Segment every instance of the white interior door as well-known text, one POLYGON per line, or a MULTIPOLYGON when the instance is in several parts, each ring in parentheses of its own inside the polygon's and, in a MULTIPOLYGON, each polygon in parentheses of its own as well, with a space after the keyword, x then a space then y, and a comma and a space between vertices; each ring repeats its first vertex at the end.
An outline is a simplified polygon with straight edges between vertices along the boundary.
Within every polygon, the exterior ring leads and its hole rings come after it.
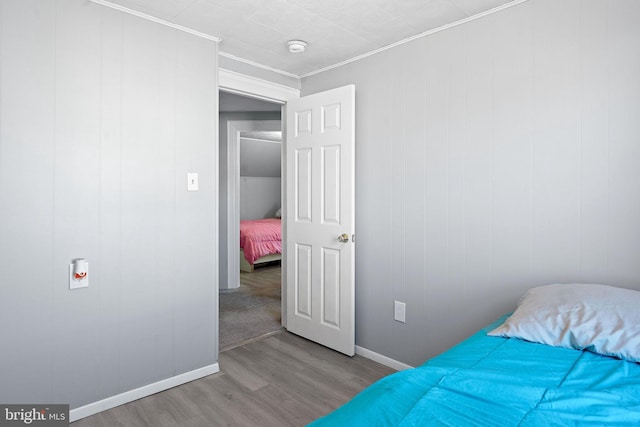
POLYGON ((346 354, 353 355, 355 350, 354 281, 355 248, 354 181, 355 115, 355 85, 343 87, 288 101, 286 109, 286 179, 287 185, 285 251, 286 262, 287 330, 346 354))

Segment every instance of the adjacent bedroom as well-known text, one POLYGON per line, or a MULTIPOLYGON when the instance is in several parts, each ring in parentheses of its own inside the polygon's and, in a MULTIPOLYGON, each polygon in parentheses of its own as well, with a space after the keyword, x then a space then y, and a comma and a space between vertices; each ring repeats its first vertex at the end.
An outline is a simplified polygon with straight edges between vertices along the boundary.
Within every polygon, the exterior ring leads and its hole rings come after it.
POLYGON ((282 243, 281 206, 282 166, 282 136, 279 104, 220 91, 220 121, 226 132, 220 135, 221 147, 230 148, 221 157, 221 170, 226 170, 226 175, 235 178, 226 182, 227 190, 220 193, 230 195, 228 205, 233 205, 232 213, 220 217, 229 219, 227 225, 220 224, 235 245, 239 245, 239 250, 221 247, 220 253, 227 256, 228 261, 239 266, 220 279, 220 319, 219 338, 221 352, 281 331, 281 265, 282 243), (231 180, 238 185, 229 184, 231 180), (230 156, 235 158, 229 161, 230 156))

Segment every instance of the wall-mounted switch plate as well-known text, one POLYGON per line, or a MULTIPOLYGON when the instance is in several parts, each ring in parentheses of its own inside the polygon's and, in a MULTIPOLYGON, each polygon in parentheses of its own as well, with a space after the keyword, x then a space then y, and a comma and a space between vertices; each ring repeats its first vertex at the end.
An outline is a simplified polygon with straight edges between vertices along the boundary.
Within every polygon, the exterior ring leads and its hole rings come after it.
POLYGON ((398 301, 394 301, 394 320, 404 323, 405 323, 406 311, 406 304, 403 302, 398 301))
POLYGON ((190 191, 198 191, 198 173, 187 173, 187 179, 188 183, 187 190, 190 191))

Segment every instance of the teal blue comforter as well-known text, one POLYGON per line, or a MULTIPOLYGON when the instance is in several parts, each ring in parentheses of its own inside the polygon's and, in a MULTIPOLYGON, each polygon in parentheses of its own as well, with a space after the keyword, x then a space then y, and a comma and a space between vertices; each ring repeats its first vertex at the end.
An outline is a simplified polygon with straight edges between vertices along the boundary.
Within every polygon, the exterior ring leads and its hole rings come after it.
POLYGON ((337 426, 560 426, 585 425, 618 426, 640 426, 640 364, 625 361, 588 352, 554 347, 511 339, 486 336, 487 332, 498 326, 505 319, 500 319, 448 351, 417 368, 396 373, 379 380, 332 413, 311 423, 312 427, 337 426))

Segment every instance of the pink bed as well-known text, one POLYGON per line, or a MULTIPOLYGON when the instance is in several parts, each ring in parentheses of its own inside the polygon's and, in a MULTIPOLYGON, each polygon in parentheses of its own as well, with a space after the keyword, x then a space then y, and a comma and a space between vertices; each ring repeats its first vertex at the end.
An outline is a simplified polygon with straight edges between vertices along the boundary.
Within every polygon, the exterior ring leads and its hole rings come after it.
POLYGON ((244 256, 249 264, 254 264, 255 261, 264 256, 271 254, 282 254, 282 248, 281 219, 277 218, 267 218, 269 219, 251 220, 240 220, 240 248, 244 251, 244 256))

